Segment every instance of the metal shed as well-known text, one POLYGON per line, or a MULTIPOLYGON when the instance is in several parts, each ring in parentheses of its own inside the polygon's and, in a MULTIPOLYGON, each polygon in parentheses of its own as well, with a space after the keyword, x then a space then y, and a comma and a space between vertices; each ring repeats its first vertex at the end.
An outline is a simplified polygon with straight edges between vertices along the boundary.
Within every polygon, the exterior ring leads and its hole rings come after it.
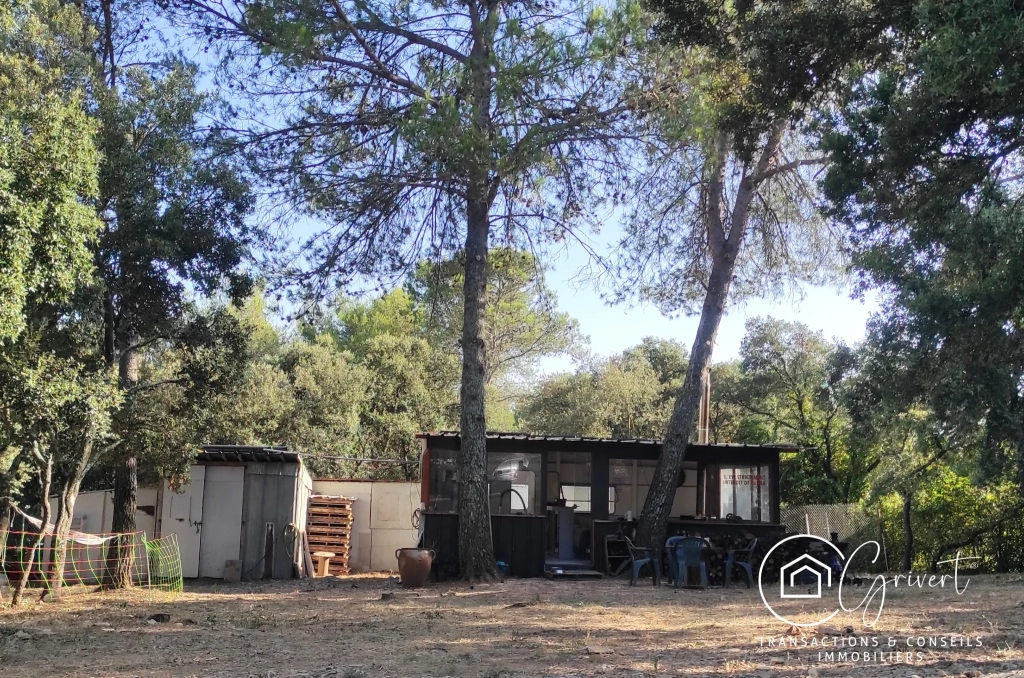
POLYGON ((298 453, 281 447, 225 445, 208 445, 203 448, 190 469, 189 482, 184 487, 172 489, 169 481, 164 481, 160 495, 157 530, 158 535, 176 534, 181 555, 183 576, 222 578, 240 563, 241 579, 291 578, 301 566, 302 551, 299 536, 304 528, 312 481, 298 453))

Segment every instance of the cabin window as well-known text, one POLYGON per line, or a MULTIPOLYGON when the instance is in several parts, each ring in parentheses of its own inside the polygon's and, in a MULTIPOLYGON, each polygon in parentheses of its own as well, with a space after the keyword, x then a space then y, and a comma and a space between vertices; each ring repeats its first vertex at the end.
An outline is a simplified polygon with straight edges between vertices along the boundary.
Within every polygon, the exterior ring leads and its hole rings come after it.
POLYGON ((623 517, 631 511, 634 517, 638 517, 643 508, 654 475, 656 460, 611 459, 609 469, 609 487, 615 490, 617 500, 614 506, 609 507, 609 516, 623 517))
MULTIPOLYGON (((635 518, 641 514, 652 482, 657 464, 657 460, 611 459, 609 469, 609 484, 616 490, 617 498, 614 508, 609 508, 609 516, 624 517, 630 512, 635 518)), ((671 516, 693 518, 697 513, 697 463, 686 461, 673 501, 671 516)))
POLYGON ((458 500, 457 465, 456 450, 430 449, 430 458, 429 501, 428 510, 440 512, 456 512, 458 500))
MULTIPOLYGON (((575 506, 577 513, 591 513, 591 487, 588 485, 571 485, 563 484, 560 489, 560 494, 566 501, 567 506, 575 506)), ((611 485, 608 490, 609 513, 614 515, 615 511, 616 497, 616 488, 611 485)))
POLYGON ((566 500, 566 505, 573 505, 582 506, 584 501, 587 508, 577 508, 577 512, 590 512, 589 486, 591 485, 591 457, 590 453, 566 452, 557 451, 548 454, 547 465, 548 482, 547 491, 547 497, 549 501, 566 500), (570 486, 582 489, 564 491, 570 486), (584 496, 584 487, 588 488, 584 496))
POLYGON ((746 520, 765 521, 770 519, 770 468, 767 464, 755 466, 724 466, 720 468, 720 516, 724 518, 731 514, 746 520))
POLYGON ((489 486, 490 510, 492 514, 514 514, 537 515, 541 512, 539 480, 541 476, 542 458, 539 453, 498 453, 490 452, 488 456, 487 470, 489 486))

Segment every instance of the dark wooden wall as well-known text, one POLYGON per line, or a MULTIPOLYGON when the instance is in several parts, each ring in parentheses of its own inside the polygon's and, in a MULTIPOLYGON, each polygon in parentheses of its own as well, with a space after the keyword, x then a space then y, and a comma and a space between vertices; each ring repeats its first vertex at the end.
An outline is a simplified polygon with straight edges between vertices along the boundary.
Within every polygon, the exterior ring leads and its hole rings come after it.
POLYGON ((492 536, 496 561, 507 563, 509 576, 526 578, 543 576, 545 557, 545 516, 492 515, 492 536))
MULTIPOLYGON (((544 543, 545 516, 493 515, 491 519, 493 544, 496 560, 508 564, 508 576, 528 578, 543 576, 544 562, 544 543)), ((458 518, 457 514, 425 513, 423 517, 423 534, 419 547, 435 550, 435 556, 430 577, 437 582, 457 578, 459 571, 458 536, 458 518)))
POLYGON ((442 581, 457 578, 459 570, 458 543, 458 514, 438 513, 424 513, 421 518, 423 526, 423 533, 419 544, 420 548, 431 549, 436 553, 431 568, 431 579, 435 581, 442 581))

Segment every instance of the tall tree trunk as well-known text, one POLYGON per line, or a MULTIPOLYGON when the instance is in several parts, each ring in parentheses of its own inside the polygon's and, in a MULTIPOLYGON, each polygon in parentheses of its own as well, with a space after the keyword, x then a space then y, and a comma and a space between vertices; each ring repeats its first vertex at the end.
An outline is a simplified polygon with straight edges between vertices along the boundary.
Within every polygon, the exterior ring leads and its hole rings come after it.
POLYGON ((484 316, 486 304, 487 262, 490 220, 489 211, 493 198, 491 180, 491 54, 497 9, 490 4, 470 1, 470 10, 474 43, 470 58, 472 79, 474 156, 471 161, 467 200, 467 230, 465 246, 464 306, 460 406, 461 445, 458 460, 458 496, 460 576, 466 580, 493 579, 496 573, 490 522, 486 462, 485 385, 486 348, 484 338, 484 316))
POLYGON ((9 498, 2 488, 0 488, 0 520, 0 575, 6 574, 6 569, 7 537, 10 530, 11 518, 11 507, 9 498))
POLYGON ((64 575, 67 559, 67 551, 70 544, 68 537, 70 532, 77 490, 72 494, 70 486, 65 486, 58 495, 57 511, 52 542, 52 550, 51 567, 49 577, 49 584, 51 600, 61 596, 64 580, 64 575))
POLYGON ((50 590, 52 598, 59 597, 62 592, 68 548, 72 547, 72 542, 68 539, 73 518, 74 509, 81 484, 93 461, 95 428, 91 426, 82 443, 82 448, 75 466, 70 473, 62 479, 58 494, 58 506, 53 539, 53 555, 50 574, 50 590))
POLYGON ((914 540, 912 524, 912 505, 913 495, 909 492, 901 492, 902 502, 902 514, 904 533, 903 571, 910 572, 912 567, 914 554, 914 540))
POLYGON ((496 575, 491 535, 486 470, 486 426, 485 422, 484 373, 485 345, 481 335, 485 305, 487 241, 488 231, 486 210, 477 205, 471 205, 466 247, 466 261, 464 289, 465 302, 462 347, 461 410, 460 418, 461 442, 458 464, 459 493, 458 499, 460 572, 463 578, 471 580, 492 578, 496 575))
MULTIPOLYGON (((119 460, 115 468, 115 477, 113 503, 112 532, 122 535, 109 542, 106 567, 105 584, 117 588, 124 588, 132 585, 131 574, 134 563, 134 539, 132 535, 136 530, 136 514, 138 485, 137 474, 137 458, 128 450, 119 460)), ((130 390, 139 384, 139 353, 132 346, 138 342, 134 336, 129 341, 130 346, 123 350, 119 364, 119 381, 123 389, 130 390)), ((131 395, 126 400, 124 407, 131 408, 131 395)))
POLYGON ((115 484, 112 531, 120 534, 109 542, 106 561, 105 585, 116 588, 126 588, 132 585, 132 571, 134 564, 134 533, 137 529, 135 520, 137 489, 137 459, 133 456, 128 456, 117 464, 115 471, 115 484))
POLYGON ((0 576, 6 573, 4 566, 7 560, 7 535, 10 531, 10 523, 12 516, 13 499, 11 495, 13 491, 13 482, 21 457, 15 453, 13 456, 0 460, 5 466, 0 472, 0 576))
POLYGON ((718 135, 714 157, 708 159, 708 188, 705 224, 712 263, 700 320, 685 378, 676 398, 653 479, 643 509, 637 534, 637 542, 653 549, 660 556, 689 438, 694 429, 705 382, 709 376, 715 338, 724 314, 736 264, 746 233, 750 207, 767 172, 774 165, 786 123, 780 121, 773 125, 755 167, 745 172, 739 184, 731 213, 726 220, 726 173, 730 141, 724 133, 718 135))
POLYGON ((112 296, 109 290, 104 295, 104 313, 103 317, 104 327, 104 336, 103 353, 108 366, 112 367, 116 361, 116 350, 115 335, 116 315, 112 296))
POLYGON ((40 476, 42 523, 37 536, 31 545, 28 554, 23 556, 22 571, 20 578, 14 587, 12 597, 12 606, 19 606, 25 590, 28 584, 37 553, 45 540, 46 528, 50 518, 50 511, 48 498, 51 490, 53 459, 48 450, 46 459, 40 476))
POLYGON ((17 474, 23 456, 16 451, 7 453, 0 461, 3 467, 0 471, 0 574, 6 573, 5 567, 7 551, 7 540, 13 515, 13 480, 17 474))
POLYGON ((689 438, 694 425, 705 383, 710 371, 714 342, 724 312, 736 259, 724 259, 714 264, 695 340, 692 349, 686 376, 676 399, 654 475, 641 516, 637 537, 640 543, 659 550, 665 539, 667 522, 671 512, 689 438))

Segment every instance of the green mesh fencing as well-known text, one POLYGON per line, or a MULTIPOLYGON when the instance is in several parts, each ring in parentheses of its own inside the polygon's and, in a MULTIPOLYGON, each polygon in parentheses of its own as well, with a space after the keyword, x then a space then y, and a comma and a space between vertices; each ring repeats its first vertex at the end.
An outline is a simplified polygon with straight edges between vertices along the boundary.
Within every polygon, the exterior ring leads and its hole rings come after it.
POLYGON ((129 580, 133 586, 152 592, 157 591, 173 595, 183 591, 181 560, 176 535, 149 540, 143 532, 95 534, 72 532, 66 537, 56 538, 51 527, 45 535, 33 530, 9 531, 0 546, 0 571, 12 587, 28 572, 28 586, 47 590, 52 596, 57 579, 54 575, 58 553, 63 551, 65 560, 61 582, 62 593, 69 589, 96 586, 107 587, 111 581, 110 570, 115 566, 118 550, 127 550, 131 555, 129 580))
POLYGON ((147 572, 149 590, 158 590, 174 594, 182 592, 183 588, 182 568, 179 549, 176 535, 172 534, 162 538, 151 540, 146 540, 143 534, 143 539, 147 553, 148 567, 147 572))

